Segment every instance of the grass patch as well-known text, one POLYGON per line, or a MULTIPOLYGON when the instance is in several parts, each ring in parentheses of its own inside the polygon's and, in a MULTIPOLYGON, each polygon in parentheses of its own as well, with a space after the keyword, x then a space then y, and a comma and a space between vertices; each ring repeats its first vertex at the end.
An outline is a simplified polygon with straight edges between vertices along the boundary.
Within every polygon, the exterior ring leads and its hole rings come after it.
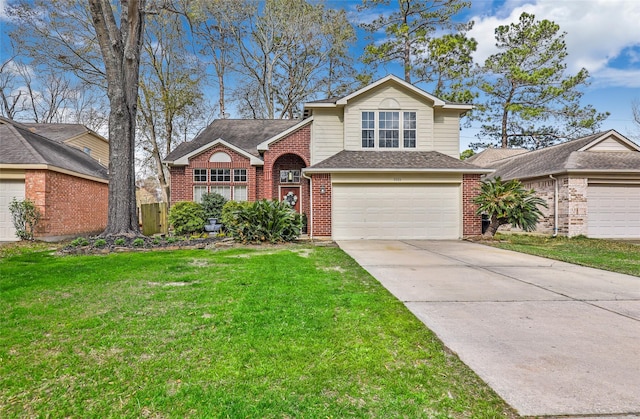
POLYGON ((340 249, 329 247, 289 246, 261 250, 237 249, 214 252, 199 250, 59 257, 43 251, 0 258, 0 417, 48 416, 57 417, 365 417, 489 418, 518 416, 453 354, 402 305, 340 249))
POLYGON ((640 276, 640 245, 630 242, 599 239, 592 239, 581 236, 572 238, 516 234, 503 234, 496 236, 501 240, 489 242, 487 244, 505 249, 541 256, 585 266, 633 275, 640 276))

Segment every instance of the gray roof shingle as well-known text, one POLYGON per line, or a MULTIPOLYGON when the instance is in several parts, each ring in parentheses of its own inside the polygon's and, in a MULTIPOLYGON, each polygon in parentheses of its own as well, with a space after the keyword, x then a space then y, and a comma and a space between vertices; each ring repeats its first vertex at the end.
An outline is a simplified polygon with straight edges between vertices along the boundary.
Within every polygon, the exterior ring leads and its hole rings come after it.
POLYGON ((522 154, 496 162, 490 166, 496 169, 490 177, 500 177, 505 180, 532 178, 580 170, 627 172, 640 172, 640 152, 634 151, 623 152, 583 151, 578 151, 610 131, 595 134, 556 145, 522 154))
POLYGON ((35 133, 55 141, 61 143, 69 139, 92 131, 85 126, 80 124, 72 124, 50 123, 45 124, 37 123, 20 123, 26 128, 35 133))
POLYGON ((168 162, 172 162, 218 139, 221 139, 255 156, 259 156, 257 146, 261 143, 283 132, 301 122, 302 121, 297 119, 281 120, 255 120, 233 119, 220 119, 214 121, 195 138, 191 141, 182 143, 167 155, 164 160, 168 162))
POLYGON ((470 157, 464 160, 467 162, 481 167, 490 167, 500 160, 511 157, 528 152, 529 150, 520 148, 514 149, 492 148, 487 148, 481 152, 470 157))
POLYGON ((317 170, 354 169, 420 169, 466 171, 471 172, 482 172, 483 170, 479 167, 435 151, 347 151, 345 150, 314 165, 308 169, 312 171, 317 170))
POLYGON ((5 118, 0 118, 0 164, 40 165, 44 164, 86 175, 105 179, 109 178, 107 169, 85 153, 77 149, 35 133, 25 125, 5 118))

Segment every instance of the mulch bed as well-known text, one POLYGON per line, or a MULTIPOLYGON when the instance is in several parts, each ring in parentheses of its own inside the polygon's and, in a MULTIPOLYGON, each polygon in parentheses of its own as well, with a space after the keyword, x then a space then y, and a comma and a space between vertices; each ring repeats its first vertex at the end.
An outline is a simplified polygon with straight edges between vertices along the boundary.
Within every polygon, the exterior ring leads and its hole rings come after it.
POLYGON ((114 252, 146 251, 161 250, 196 249, 210 249, 222 247, 229 247, 235 245, 234 239, 222 237, 192 238, 185 238, 167 237, 169 238, 138 236, 139 237, 116 236, 108 236, 106 237, 91 237, 86 239, 86 242, 78 242, 74 241, 58 250, 57 254, 62 255, 97 254, 106 254, 114 252))

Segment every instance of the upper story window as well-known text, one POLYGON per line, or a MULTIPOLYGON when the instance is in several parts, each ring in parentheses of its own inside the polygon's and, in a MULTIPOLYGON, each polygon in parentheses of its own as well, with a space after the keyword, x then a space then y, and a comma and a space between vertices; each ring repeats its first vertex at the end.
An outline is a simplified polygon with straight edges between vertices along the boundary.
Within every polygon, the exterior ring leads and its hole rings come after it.
POLYGON ((362 148, 371 148, 375 147, 375 112, 362 112, 362 148))
POLYGON ((378 148, 416 148, 417 133, 416 112, 382 111, 376 112, 366 111, 362 113, 362 148, 376 148, 376 141, 378 148))
POLYGON ((207 169, 194 169, 193 173, 194 175, 194 182, 206 182, 207 180, 207 169))

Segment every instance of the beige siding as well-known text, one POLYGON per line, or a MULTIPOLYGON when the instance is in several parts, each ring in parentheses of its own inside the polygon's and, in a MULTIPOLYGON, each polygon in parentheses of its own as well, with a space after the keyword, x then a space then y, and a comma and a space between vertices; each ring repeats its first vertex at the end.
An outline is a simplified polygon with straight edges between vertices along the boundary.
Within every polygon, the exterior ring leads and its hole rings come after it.
POLYGON ((611 137, 600 142, 588 150, 589 151, 605 152, 634 151, 633 149, 611 137))
POLYGON ((460 117, 457 111, 437 109, 435 114, 434 123, 434 150, 458 159, 460 155, 460 147, 459 143, 460 127, 459 123, 460 117))
POLYGON ((359 97, 352 99, 345 109, 345 150, 361 150, 361 112, 366 111, 392 110, 405 111, 416 111, 417 123, 417 141, 416 148, 411 150, 431 151, 436 150, 434 146, 433 125, 433 108, 427 104, 413 92, 390 85, 384 85, 379 88, 368 92, 359 97))
POLYGON ((109 147, 108 142, 89 133, 87 133, 64 142, 68 145, 84 151, 85 146, 91 150, 90 156, 95 159, 105 166, 108 166, 109 154, 109 147))
POLYGON ((311 164, 315 164, 328 158, 344 149, 343 126, 343 122, 341 117, 342 109, 338 108, 322 109, 314 109, 313 116, 314 120, 312 126, 311 164))

